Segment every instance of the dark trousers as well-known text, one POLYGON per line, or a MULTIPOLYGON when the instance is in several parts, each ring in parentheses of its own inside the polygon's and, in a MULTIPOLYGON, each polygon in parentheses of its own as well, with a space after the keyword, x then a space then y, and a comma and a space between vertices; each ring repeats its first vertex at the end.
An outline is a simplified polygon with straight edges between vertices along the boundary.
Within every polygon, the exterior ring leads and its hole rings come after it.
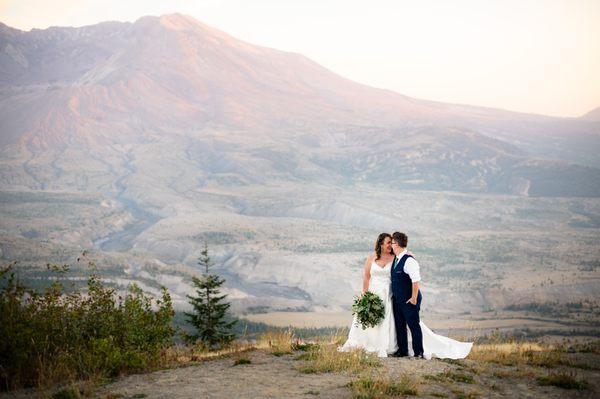
POLYGON ((412 345, 415 357, 423 354, 422 331, 421 331, 419 314, 421 301, 421 294, 419 291, 416 306, 406 302, 409 298, 403 300, 401 296, 395 296, 394 294, 392 299, 398 347, 398 352, 403 355, 408 355, 408 348, 407 325, 410 330, 412 338, 412 345))

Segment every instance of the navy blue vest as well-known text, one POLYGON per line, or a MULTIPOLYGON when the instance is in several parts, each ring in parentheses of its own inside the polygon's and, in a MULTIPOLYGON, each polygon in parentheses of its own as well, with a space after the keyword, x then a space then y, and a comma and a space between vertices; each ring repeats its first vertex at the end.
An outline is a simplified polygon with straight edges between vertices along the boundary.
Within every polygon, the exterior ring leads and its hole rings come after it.
POLYGON ((411 298, 412 294, 412 281, 409 275, 404 272, 404 266, 407 259, 412 255, 405 254, 400 259, 396 266, 392 268, 391 273, 391 280, 392 292, 393 296, 402 301, 406 301, 411 298))

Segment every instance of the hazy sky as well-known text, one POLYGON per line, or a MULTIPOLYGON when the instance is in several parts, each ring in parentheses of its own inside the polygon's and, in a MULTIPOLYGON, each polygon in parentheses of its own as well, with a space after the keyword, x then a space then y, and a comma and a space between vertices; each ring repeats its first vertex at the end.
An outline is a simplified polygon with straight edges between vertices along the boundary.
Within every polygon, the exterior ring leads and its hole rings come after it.
POLYGON ((334 71, 353 80, 419 98, 494 107, 559 116, 578 116, 600 105, 600 0, 445 0, 431 1, 373 0, 365 1, 343 0, 207 0, 203 1, 181 0, 0 0, 0 22, 24 30, 54 26, 81 26, 107 20, 133 21, 142 16, 181 12, 248 42, 301 53, 334 71))

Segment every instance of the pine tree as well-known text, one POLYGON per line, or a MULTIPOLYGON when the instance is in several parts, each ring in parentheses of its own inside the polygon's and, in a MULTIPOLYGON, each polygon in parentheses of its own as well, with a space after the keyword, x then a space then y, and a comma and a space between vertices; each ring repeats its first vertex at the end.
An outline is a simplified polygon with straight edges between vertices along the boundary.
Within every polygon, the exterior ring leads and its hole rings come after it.
POLYGON ((214 274, 209 274, 209 269, 212 264, 211 260, 208 254, 208 248, 206 242, 198 262, 199 266, 203 267, 205 271, 201 278, 193 277, 193 281, 196 291, 196 297, 186 295, 193 308, 193 313, 185 312, 187 321, 195 327, 197 334, 189 336, 194 342, 201 341, 205 346, 209 348, 231 342, 236 335, 230 331, 237 321, 227 321, 227 310, 231 307, 229 303, 225 302, 226 295, 220 295, 219 289, 225 280, 214 274))

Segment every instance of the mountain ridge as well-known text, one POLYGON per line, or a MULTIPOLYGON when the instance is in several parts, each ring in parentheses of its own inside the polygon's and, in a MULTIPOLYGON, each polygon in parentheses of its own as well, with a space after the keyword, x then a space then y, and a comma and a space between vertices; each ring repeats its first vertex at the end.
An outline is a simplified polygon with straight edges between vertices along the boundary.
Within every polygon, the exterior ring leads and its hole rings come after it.
MULTIPOLYGON (((42 32, 52 30, 87 30, 102 26, 133 26, 137 24, 143 25, 147 23, 151 24, 157 21, 162 26, 176 30, 183 30, 200 26, 205 30, 212 33, 253 47, 257 47, 296 56, 312 63, 316 64, 315 62, 300 53, 280 50, 270 47, 251 43, 234 37, 226 32, 210 26, 190 16, 179 13, 172 13, 159 16, 146 16, 138 18, 135 22, 111 21, 105 21, 94 24, 77 27, 59 26, 53 26, 42 29, 34 28, 30 31, 26 31, 12 27, 0 22, 0 26, 19 33, 42 32)), ((426 99, 420 99, 402 94, 393 90, 382 88, 376 88, 360 83, 356 83, 362 86, 368 87, 374 90, 385 92, 400 96, 410 100, 427 102, 433 104, 458 107, 467 107, 476 110, 503 112, 523 116, 549 118, 557 120, 566 119, 578 119, 575 117, 561 117, 529 112, 517 111, 508 109, 492 107, 461 103, 449 103, 426 99)), ((346 80, 351 80, 330 70, 319 65, 319 67, 326 69, 330 72, 346 80)))
POLYGON ((204 32, 222 39, 227 39, 229 44, 233 44, 238 45, 243 44, 245 48, 262 49, 268 51, 272 51, 290 56, 296 57, 306 63, 309 63, 325 71, 358 87, 358 86, 379 92, 401 97, 409 102, 418 103, 424 102, 435 107, 439 107, 443 106, 447 107, 468 108, 474 111, 508 113, 522 117, 528 117, 558 119, 564 119, 550 116, 472 105, 445 103, 429 100, 423 100, 410 97, 388 89, 373 88, 363 84, 354 82, 333 72, 328 69, 321 66, 301 54, 293 52, 288 52, 249 43, 231 36, 226 33, 197 21, 191 17, 180 14, 170 14, 159 17, 148 16, 140 18, 133 23, 129 22, 120 22, 110 21, 75 28, 71 27, 52 27, 41 30, 36 29, 29 32, 22 31, 12 28, 13 30, 26 35, 32 33, 40 34, 47 32, 66 33, 64 32, 85 33, 92 32, 106 26, 126 28, 147 27, 157 28, 157 25, 163 27, 173 30, 178 31, 192 30, 202 28, 204 32))
POLYGON ((579 117, 581 119, 597 122, 600 121, 600 107, 597 107, 592 110, 591 110, 584 114, 579 117))
POLYGON ((115 148, 169 140, 172 146, 188 145, 196 151, 213 152, 208 158, 199 154, 188 155, 209 176, 224 174, 232 181, 264 181, 268 175, 283 179, 332 179, 340 184, 383 179, 386 168, 396 165, 398 173, 395 180, 419 182, 416 188, 550 195, 600 195, 594 183, 599 177, 600 156, 594 148, 600 141, 597 123, 416 99, 384 89, 373 88, 342 77, 302 55, 249 44, 182 14, 172 14, 159 17, 145 16, 133 22, 108 22, 76 28, 58 28, 0 35, 0 149, 6 154, 22 154, 22 167, 6 166, 0 170, 3 185, 16 180, 35 188, 59 185, 63 174, 56 166, 53 178, 30 167, 39 162, 66 163, 65 154, 81 159, 88 152, 104 153, 110 165, 94 165, 94 174, 71 178, 92 180, 119 167, 111 163, 128 155, 115 148), (379 152, 376 147, 383 140, 411 157, 394 161, 386 151, 374 157, 368 165, 357 161, 365 153, 379 152), (222 150, 225 142, 241 151, 222 150), (303 156, 290 153, 292 146, 303 152, 303 156), (557 186, 548 173, 559 177, 557 186), (352 148, 352 143, 361 143, 362 148, 352 148))

